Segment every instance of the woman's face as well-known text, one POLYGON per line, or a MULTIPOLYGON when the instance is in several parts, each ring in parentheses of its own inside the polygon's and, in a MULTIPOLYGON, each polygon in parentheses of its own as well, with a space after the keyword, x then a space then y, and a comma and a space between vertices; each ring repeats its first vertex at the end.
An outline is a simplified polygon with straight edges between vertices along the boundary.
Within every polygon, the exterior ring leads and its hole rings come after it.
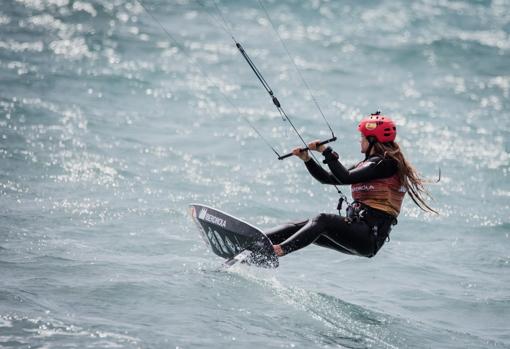
POLYGON ((360 140, 361 153, 366 153, 367 149, 368 151, 369 143, 366 137, 362 134, 361 133, 360 140))

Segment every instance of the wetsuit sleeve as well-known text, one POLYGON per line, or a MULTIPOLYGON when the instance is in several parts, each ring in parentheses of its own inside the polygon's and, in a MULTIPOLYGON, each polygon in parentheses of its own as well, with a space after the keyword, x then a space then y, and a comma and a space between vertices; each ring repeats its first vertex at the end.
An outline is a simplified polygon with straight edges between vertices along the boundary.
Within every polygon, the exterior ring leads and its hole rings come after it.
POLYGON ((332 174, 343 184, 353 184, 378 179, 390 177, 396 173, 398 169, 398 166, 396 161, 392 159, 381 158, 377 156, 368 159, 363 167, 355 168, 349 170, 344 167, 338 159, 338 155, 329 147, 323 152, 325 159, 324 161, 328 166, 332 174))
POLYGON ((305 165, 310 174, 318 181, 323 184, 342 184, 337 182, 334 177, 314 160, 312 159, 311 159, 307 161, 306 160, 305 165))

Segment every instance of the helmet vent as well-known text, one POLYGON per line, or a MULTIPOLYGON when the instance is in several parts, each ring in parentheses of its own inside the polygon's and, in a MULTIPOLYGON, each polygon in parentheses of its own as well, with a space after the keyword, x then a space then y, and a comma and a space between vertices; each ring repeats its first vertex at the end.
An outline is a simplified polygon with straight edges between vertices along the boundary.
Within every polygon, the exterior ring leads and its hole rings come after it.
POLYGON ((383 115, 379 111, 364 118, 358 125, 358 129, 367 139, 371 138, 375 141, 383 143, 392 142, 395 140, 397 134, 396 125, 392 119, 383 115))

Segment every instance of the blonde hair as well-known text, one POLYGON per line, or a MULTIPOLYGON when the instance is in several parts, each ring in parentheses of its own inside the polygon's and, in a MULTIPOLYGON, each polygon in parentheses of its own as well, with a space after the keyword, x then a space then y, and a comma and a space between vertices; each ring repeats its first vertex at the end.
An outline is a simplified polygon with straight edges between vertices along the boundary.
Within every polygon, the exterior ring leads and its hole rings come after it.
POLYGON ((424 186, 426 182, 418 173, 414 167, 406 160, 399 145, 395 142, 389 142, 385 143, 375 142, 373 146, 373 153, 388 158, 394 159, 398 165, 398 174, 400 181, 415 204, 424 211, 438 214, 438 212, 429 206, 425 200, 425 197, 432 198, 424 186))

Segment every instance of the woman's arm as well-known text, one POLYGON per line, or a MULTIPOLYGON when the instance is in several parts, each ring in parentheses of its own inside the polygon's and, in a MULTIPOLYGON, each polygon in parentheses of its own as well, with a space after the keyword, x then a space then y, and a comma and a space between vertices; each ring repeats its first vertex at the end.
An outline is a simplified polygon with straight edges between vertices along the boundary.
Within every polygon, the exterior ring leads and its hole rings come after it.
POLYGON ((306 162, 305 160, 305 165, 310 174, 318 181, 323 184, 341 184, 327 171, 322 167, 314 160, 310 158, 306 162))
POLYGON ((294 148, 292 151, 293 154, 303 160, 310 174, 318 181, 323 184, 339 184, 330 173, 321 167, 315 160, 310 157, 308 150, 304 150, 304 151, 299 148, 294 148))
POLYGON ((332 174, 343 184, 351 184, 363 182, 376 179, 386 178, 392 176, 397 172, 398 168, 397 162, 395 160, 387 158, 382 158, 379 156, 374 156, 368 159, 361 167, 348 170, 342 165, 338 159, 338 154, 329 147, 322 152, 325 158, 324 161, 328 166, 332 174))

